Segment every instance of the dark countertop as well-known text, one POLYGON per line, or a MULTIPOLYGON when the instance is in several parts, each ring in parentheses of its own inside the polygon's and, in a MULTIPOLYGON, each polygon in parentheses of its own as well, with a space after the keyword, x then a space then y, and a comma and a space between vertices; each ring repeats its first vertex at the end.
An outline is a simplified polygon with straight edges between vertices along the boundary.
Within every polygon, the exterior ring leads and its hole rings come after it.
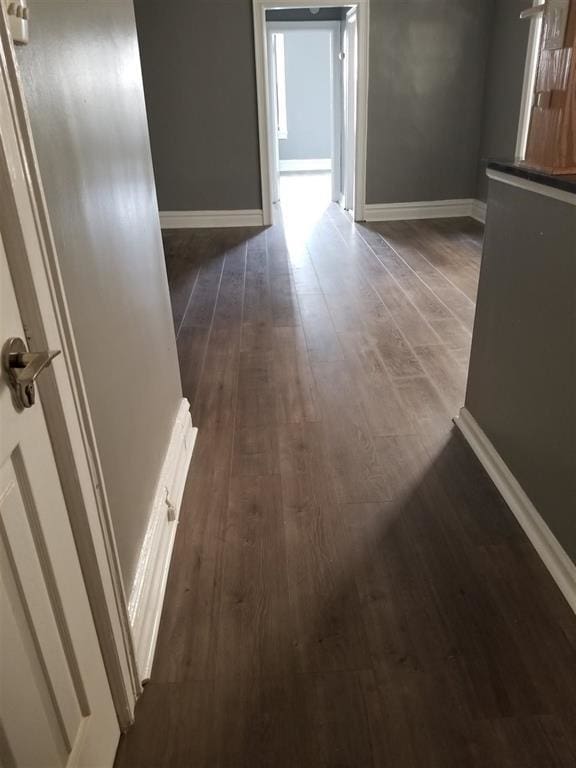
POLYGON ((511 161, 490 160, 486 166, 490 169, 508 174, 571 193, 576 193, 576 175, 552 175, 511 161))

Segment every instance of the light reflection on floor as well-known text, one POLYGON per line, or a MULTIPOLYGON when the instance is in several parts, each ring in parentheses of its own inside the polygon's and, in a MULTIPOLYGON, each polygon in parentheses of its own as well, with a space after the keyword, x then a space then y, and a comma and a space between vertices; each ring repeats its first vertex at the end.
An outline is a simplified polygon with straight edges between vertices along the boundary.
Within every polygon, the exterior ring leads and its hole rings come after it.
POLYGON ((279 183, 280 199, 280 212, 282 217, 287 246, 292 258, 297 258, 298 253, 304 251, 307 240, 324 213, 331 203, 331 173, 299 173, 297 174, 281 174, 279 183))

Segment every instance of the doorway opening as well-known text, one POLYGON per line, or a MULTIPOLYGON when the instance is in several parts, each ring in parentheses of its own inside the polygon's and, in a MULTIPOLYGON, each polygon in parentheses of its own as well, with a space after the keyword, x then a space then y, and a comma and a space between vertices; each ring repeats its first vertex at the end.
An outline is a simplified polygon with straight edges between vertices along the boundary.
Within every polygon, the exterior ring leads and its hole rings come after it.
MULTIPOLYGON (((267 15, 267 30, 271 99, 271 138, 273 142, 272 189, 273 202, 294 203, 300 200, 303 205, 320 205, 324 208, 332 201, 339 202, 342 196, 341 179, 342 90, 341 85, 341 21, 272 21, 271 16, 279 12, 269 11, 267 15)), ((339 15, 341 9, 334 9, 339 15)))
POLYGON ((273 222, 274 204, 281 203, 283 211, 297 207, 309 214, 314 210, 320 213, 333 201, 351 212, 356 220, 363 220, 365 190, 367 78, 368 0, 359 0, 357 4, 335 0, 312 8, 294 0, 283 5, 271 0, 254 0, 255 35, 263 215, 265 225, 273 222))

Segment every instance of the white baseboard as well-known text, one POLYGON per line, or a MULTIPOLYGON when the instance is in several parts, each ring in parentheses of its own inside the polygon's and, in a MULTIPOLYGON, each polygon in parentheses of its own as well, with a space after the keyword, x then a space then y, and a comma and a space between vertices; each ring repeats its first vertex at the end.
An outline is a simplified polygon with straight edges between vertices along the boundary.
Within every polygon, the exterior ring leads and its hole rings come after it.
POLYGON ((470 215, 472 218, 484 224, 486 221, 487 204, 480 200, 473 200, 470 215))
POLYGON ((331 158, 320 158, 316 159, 289 159, 279 160, 279 172, 297 172, 330 171, 332 167, 332 163, 331 158))
POLYGON ((264 226, 263 212, 260 208, 253 210, 228 210, 206 211, 166 211, 160 212, 160 221, 162 229, 201 228, 253 227, 264 226))
POLYGON ((470 217, 477 218, 474 214, 480 210, 480 202, 473 199, 458 199, 454 200, 447 200, 377 204, 366 204, 364 208, 364 220, 368 222, 375 221, 386 221, 441 218, 470 217))
POLYGON ((184 487, 197 432, 192 426, 188 400, 183 399, 174 424, 170 441, 161 471, 145 537, 142 547, 128 606, 128 610, 135 650, 136 660, 140 679, 145 682, 150 676, 171 557, 184 487))
POLYGON ((489 439, 467 409, 463 407, 455 423, 472 449, 513 513, 550 573, 572 609, 576 614, 576 566, 562 547, 489 439))

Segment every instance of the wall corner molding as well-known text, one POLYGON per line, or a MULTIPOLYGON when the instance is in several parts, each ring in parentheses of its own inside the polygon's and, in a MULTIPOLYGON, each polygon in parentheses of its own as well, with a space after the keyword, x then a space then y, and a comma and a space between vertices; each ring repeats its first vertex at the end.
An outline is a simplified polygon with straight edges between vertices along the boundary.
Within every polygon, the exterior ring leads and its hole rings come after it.
POLYGON ((454 422, 482 465, 521 526, 573 611, 576 613, 576 565, 565 551, 491 442, 474 418, 466 408, 462 408, 459 415, 454 422))
POLYGON ((161 229, 214 228, 247 227, 264 227, 264 217, 262 209, 252 209, 250 210, 222 210, 200 211, 160 211, 161 229))
POLYGON ((470 216, 474 219, 482 223, 486 223, 487 204, 483 201, 476 199, 472 201, 470 216))
POLYGON ((468 198, 462 199, 453 199, 429 201, 422 201, 376 204, 372 203, 364 205, 364 220, 368 222, 375 221, 386 221, 467 217, 473 216, 476 201, 468 198))
POLYGON ((159 479, 128 605, 128 611, 133 638, 138 671, 141 681, 146 681, 150 676, 174 541, 186 479, 198 430, 192 426, 189 401, 182 399, 175 421, 159 479))

